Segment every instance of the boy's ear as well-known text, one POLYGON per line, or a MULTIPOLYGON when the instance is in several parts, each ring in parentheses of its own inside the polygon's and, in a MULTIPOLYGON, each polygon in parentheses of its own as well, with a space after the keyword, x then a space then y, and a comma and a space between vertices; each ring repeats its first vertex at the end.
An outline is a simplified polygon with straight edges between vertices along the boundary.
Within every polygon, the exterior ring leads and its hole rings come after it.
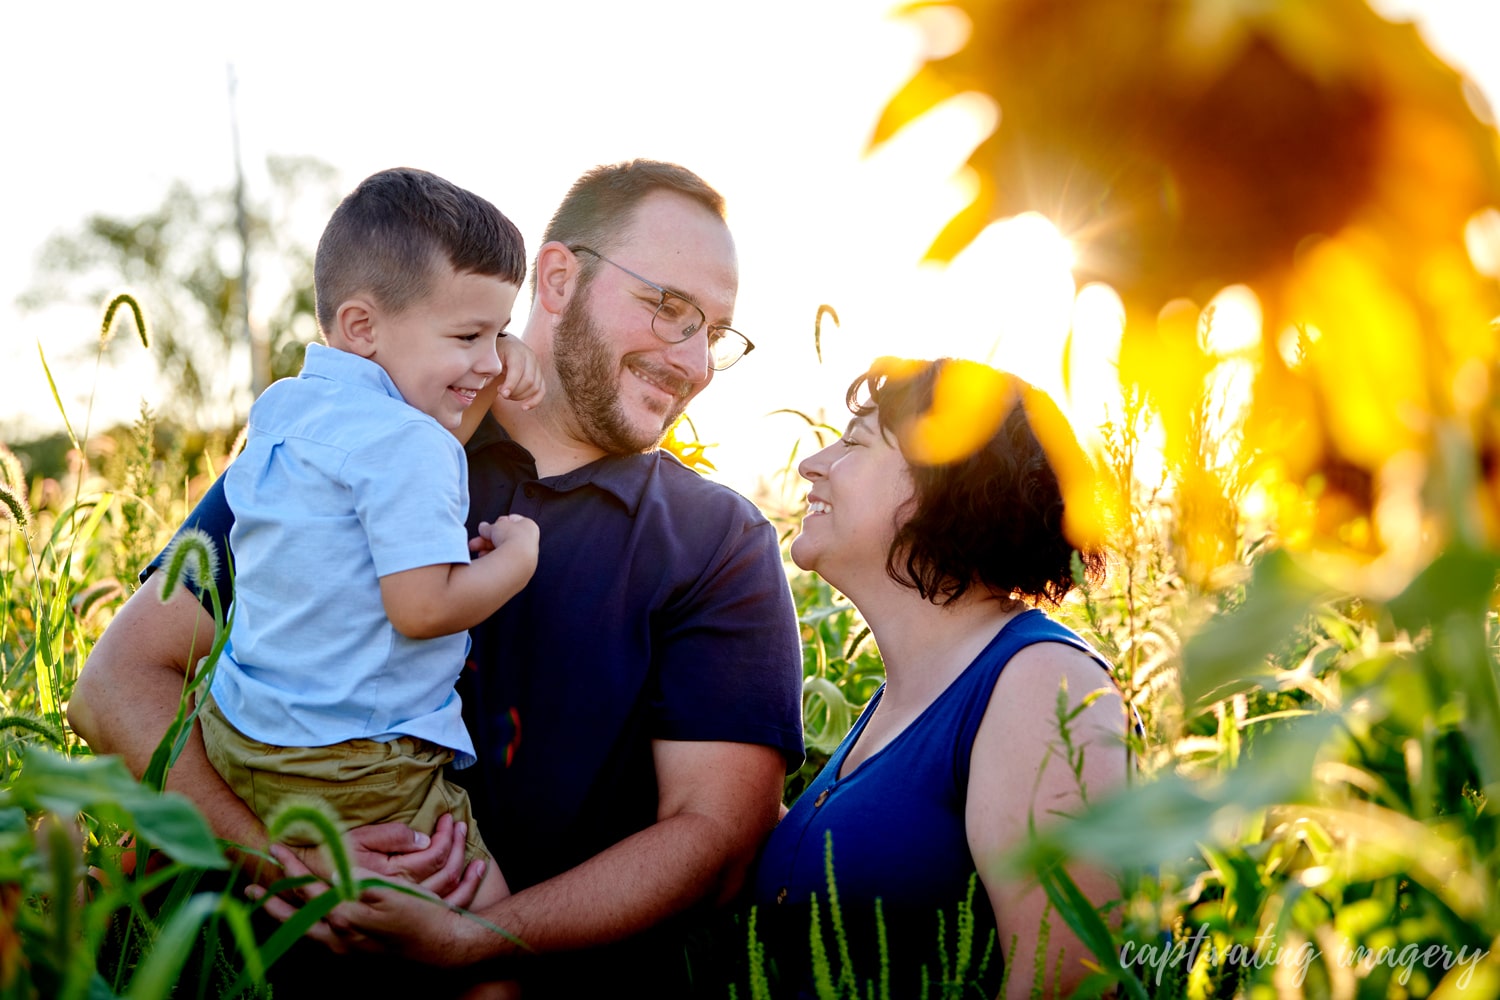
POLYGON ((376 322, 376 308, 369 300, 358 297, 342 302, 335 313, 334 329, 329 334, 330 346, 368 358, 375 354, 376 344, 375 330, 376 322))
POLYGON ((561 242, 553 241, 543 245, 538 254, 537 263, 537 286, 536 299, 546 311, 554 315, 562 313, 571 295, 576 291, 579 272, 579 259, 561 242))

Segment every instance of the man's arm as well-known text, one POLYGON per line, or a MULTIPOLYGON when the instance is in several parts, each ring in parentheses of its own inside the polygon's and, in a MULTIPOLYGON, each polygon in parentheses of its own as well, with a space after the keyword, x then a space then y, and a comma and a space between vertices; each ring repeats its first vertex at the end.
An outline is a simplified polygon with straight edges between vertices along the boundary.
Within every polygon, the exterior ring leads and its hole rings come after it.
MULTIPOLYGON (((176 715, 185 678, 210 648, 214 637, 214 621, 187 587, 179 587, 165 604, 160 599, 162 574, 156 573, 127 600, 95 646, 76 683, 68 709, 69 723, 97 754, 118 754, 136 776, 143 774, 159 742, 176 715)), ((222 780, 207 759, 197 724, 167 780, 167 788, 186 794, 205 815, 217 837, 263 851, 266 845, 265 827, 222 780)))
POLYGON ((500 926, 512 929, 536 951, 566 950, 616 941, 636 934, 701 901, 724 903, 736 893, 752 860, 777 820, 785 767, 784 757, 775 748, 742 743, 657 741, 652 745, 660 792, 657 822, 570 870, 498 903, 489 919, 500 926))
MULTIPOLYGON (((721 742, 658 741, 652 746, 660 792, 657 822, 576 867, 496 903, 479 914, 540 953, 577 949, 617 941, 637 934, 700 901, 722 902, 732 896, 778 815, 785 763, 780 751, 767 746, 721 742)), ((384 889, 369 890, 359 903, 340 905, 313 934, 340 951, 361 935, 406 956, 435 965, 460 966, 516 952, 508 939, 429 901, 384 889)), ((295 910, 274 898, 267 909, 284 920, 295 910)), ((305 874, 295 860, 277 848, 289 875, 305 874)), ((465 882, 477 884, 478 866, 471 866, 465 882)), ((462 904, 463 891, 449 898, 462 904)))

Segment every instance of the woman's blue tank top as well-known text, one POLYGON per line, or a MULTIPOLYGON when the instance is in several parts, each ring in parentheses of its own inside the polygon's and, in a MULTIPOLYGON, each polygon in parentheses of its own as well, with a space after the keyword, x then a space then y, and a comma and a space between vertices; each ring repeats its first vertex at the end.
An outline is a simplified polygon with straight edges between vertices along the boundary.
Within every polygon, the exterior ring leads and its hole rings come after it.
POLYGON ((1032 608, 1009 620, 973 662, 906 728, 846 777, 838 774, 883 694, 883 685, 823 769, 773 831, 759 860, 754 890, 759 934, 789 996, 809 989, 810 902, 815 896, 838 980, 837 953, 829 910, 828 851, 843 925, 858 983, 878 982, 880 969, 875 910, 877 898, 887 946, 891 986, 920 984, 924 964, 933 987, 948 977, 981 981, 992 994, 999 984, 1002 961, 994 942, 995 918, 966 841, 965 809, 973 743, 1001 670, 1019 650, 1038 642, 1061 642, 1100 658, 1078 635, 1032 608), (973 944, 965 950, 958 940, 959 917, 966 909, 973 914, 973 944), (967 949, 968 969, 956 968, 967 949))

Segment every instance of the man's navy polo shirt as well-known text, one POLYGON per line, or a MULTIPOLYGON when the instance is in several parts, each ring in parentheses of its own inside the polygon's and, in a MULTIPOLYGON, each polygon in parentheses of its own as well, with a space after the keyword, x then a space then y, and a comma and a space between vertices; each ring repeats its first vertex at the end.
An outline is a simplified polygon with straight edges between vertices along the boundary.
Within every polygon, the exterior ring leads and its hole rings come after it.
POLYGON ((565 871, 656 820, 657 798, 650 743, 655 739, 729 741, 773 745, 793 770, 802 762, 801 655, 795 615, 774 529, 748 499, 687 469, 666 452, 606 457, 563 475, 538 480, 533 458, 488 416, 468 445, 471 526, 517 512, 536 520, 541 530, 537 573, 519 594, 473 631, 472 660, 458 686, 481 763, 458 775, 471 792, 481 830, 514 891, 565 871))
MULTIPOLYGON (((480 763, 455 775, 469 788, 482 834, 514 891, 559 874, 656 821, 657 798, 651 747, 652 739, 748 742, 775 746, 794 770, 802 759, 800 646, 794 611, 774 529, 747 499, 688 470, 665 452, 607 457, 561 476, 538 479, 533 458, 487 416, 468 446, 471 528, 509 513, 523 513, 540 524, 539 568, 527 586, 473 633, 470 663, 458 685, 480 763)), ((223 545, 233 520, 219 481, 185 520, 223 545)), ((230 592, 226 569, 216 583, 226 608, 230 592)))

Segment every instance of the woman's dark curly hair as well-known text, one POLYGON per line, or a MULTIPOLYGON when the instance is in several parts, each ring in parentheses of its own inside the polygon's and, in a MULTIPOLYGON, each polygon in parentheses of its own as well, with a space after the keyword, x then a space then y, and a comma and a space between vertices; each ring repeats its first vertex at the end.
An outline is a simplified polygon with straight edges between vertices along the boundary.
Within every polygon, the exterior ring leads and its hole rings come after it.
MULTIPOLYGON (((1073 556, 1077 553, 1087 578, 1098 578, 1105 564, 1102 551, 1075 546, 1064 533, 1064 500, 1058 477, 1032 425, 1041 419, 1049 429, 1067 424, 1047 395, 1015 377, 972 362, 944 358, 926 363, 883 358, 851 384, 845 400, 857 417, 876 413, 881 432, 896 441, 907 461, 915 487, 910 517, 898 528, 886 559, 889 576, 936 604, 947 605, 976 586, 999 595, 1055 606, 1074 587, 1073 556), (957 456, 928 453, 952 449, 922 443, 936 433, 949 442, 966 434, 982 433, 998 419, 998 429, 957 456), (956 394, 938 388, 945 374, 965 376, 966 391, 956 394)), ((1069 430, 1065 446, 1082 456, 1069 430)))

